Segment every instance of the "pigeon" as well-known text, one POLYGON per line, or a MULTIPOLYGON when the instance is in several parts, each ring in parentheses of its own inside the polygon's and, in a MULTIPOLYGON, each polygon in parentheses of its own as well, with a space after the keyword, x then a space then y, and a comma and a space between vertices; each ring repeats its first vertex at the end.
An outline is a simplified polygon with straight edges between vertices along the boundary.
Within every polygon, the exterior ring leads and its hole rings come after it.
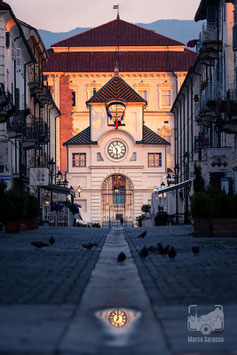
POLYGON ((50 245, 43 242, 37 241, 39 242, 31 242, 32 245, 39 249, 43 247, 46 247, 50 245))
POLYGON ((146 236, 147 232, 145 230, 143 233, 138 236, 138 238, 144 238, 146 236))
POLYGON ((154 252, 153 253, 157 251, 157 250, 154 246, 150 246, 148 249, 148 251, 154 252))
POLYGON ((170 248, 168 244, 165 248, 163 248, 162 252, 161 250, 161 255, 164 256, 166 256, 168 253, 170 248))
POLYGON ((198 255, 200 250, 199 246, 193 246, 192 249, 192 251, 194 255, 198 255))
POLYGON ((95 243, 89 243, 87 244, 82 244, 82 247, 88 250, 93 249, 91 248, 96 247, 99 246, 95 243))
POLYGON ((174 247, 171 247, 168 252, 168 257, 169 255, 170 260, 175 259, 176 255, 176 251, 175 251, 174 247))
POLYGON ((157 243, 158 249, 158 253, 161 254, 162 254, 163 251, 163 247, 161 243, 159 243, 161 242, 157 243))
POLYGON ((119 262, 121 262, 125 261, 126 257, 125 253, 123 252, 122 252, 118 255, 117 260, 119 262))
POLYGON ((143 247, 143 248, 140 252, 139 254, 141 258, 145 259, 148 255, 148 251, 146 247, 143 247))
POLYGON ((52 245, 55 243, 55 240, 52 235, 49 240, 49 244, 52 245))

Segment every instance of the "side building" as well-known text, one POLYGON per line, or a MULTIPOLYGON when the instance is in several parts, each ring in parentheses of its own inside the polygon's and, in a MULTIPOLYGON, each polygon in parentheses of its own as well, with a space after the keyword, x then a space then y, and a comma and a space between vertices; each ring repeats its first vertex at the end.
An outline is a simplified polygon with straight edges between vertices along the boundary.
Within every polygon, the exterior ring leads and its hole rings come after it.
POLYGON ((36 188, 40 181, 30 182, 30 170, 33 168, 46 168, 44 179, 48 182, 48 163, 53 157, 55 160, 55 119, 60 113, 56 106, 41 70, 42 63, 49 57, 37 30, 33 27, 23 22, 16 18, 10 6, 4 2, 0 2, 0 49, 1 53, 0 60, 0 152, 0 180, 7 183, 8 188, 15 187, 23 188, 24 190, 32 193, 36 193, 36 188))
MULTIPOLYGON (((237 192, 236 178, 237 160, 236 140, 237 136, 236 105, 236 65, 235 52, 236 25, 234 25, 233 4, 229 1, 202 0, 195 16, 195 21, 204 20, 203 29, 198 40, 191 41, 189 45, 196 45, 197 55, 196 61, 190 69, 173 105, 172 110, 174 114, 175 130, 175 151, 176 183, 181 183, 188 180, 193 181, 195 164, 201 166, 204 180, 206 185, 216 189, 224 189, 227 193, 237 192)), ((188 211, 188 190, 184 190, 184 198, 180 202, 180 211, 188 211)))

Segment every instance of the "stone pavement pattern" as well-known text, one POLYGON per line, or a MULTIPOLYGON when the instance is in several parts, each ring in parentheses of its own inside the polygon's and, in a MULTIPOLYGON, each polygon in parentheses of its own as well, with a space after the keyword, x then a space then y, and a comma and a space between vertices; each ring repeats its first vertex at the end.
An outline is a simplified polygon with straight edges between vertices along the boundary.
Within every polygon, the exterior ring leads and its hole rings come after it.
MULTIPOLYGON (((164 354, 237 354, 236 338, 237 318, 237 305, 236 298, 237 292, 236 271, 237 239, 231 238, 213 239, 203 238, 191 238, 192 229, 188 226, 170 226, 166 227, 147 228, 147 237, 143 239, 136 238, 144 229, 124 229, 125 240, 120 230, 114 240, 106 236, 110 231, 105 229, 75 228, 42 228, 38 230, 15 235, 0 234, 0 355, 90 355, 107 355, 120 353, 126 355, 149 354, 153 355, 164 354), (202 344, 188 343, 187 338, 190 334, 187 329, 188 307, 191 304, 210 306, 217 304, 223 304, 225 316, 224 343, 218 344, 202 344), (141 316, 128 337, 133 345, 115 343, 112 335, 105 332, 106 328, 95 316, 95 312, 106 307, 124 307, 141 311, 141 316), (151 254, 144 260, 137 254, 143 246, 154 245, 158 242, 175 246, 178 256, 174 262, 159 255, 151 254), (38 250, 31 245, 31 241, 47 241, 52 234, 57 242, 52 246, 38 250), (127 253, 127 259, 124 264, 118 265, 116 259, 117 255, 122 249, 127 253), (88 242, 98 243, 98 247, 88 251, 82 248, 82 244, 88 242), (200 255, 194 256, 191 250, 192 245, 200 245, 200 255), (146 338, 148 332, 152 333, 146 338)), ((200 336, 198 332, 190 335, 200 336)))
POLYGON ((16 234, 1 234, 0 237, 0 304, 52 304, 56 305, 63 304, 78 304, 80 298, 96 262, 108 232, 102 229, 82 228, 51 228, 43 227, 37 230, 16 234), (54 245, 45 248, 37 249, 30 243, 34 241, 41 241, 47 244, 51 234, 56 241, 54 245), (82 244, 90 242, 99 244, 97 248, 93 248, 89 251, 82 247, 82 244))
MULTIPOLYGON (((169 226, 155 228, 129 229, 125 229, 125 235, 139 272, 141 278, 150 300, 157 319, 161 325, 170 350, 177 353, 201 351, 205 353, 226 354, 237 354, 236 332, 237 322, 237 238, 192 238, 192 226, 169 226), (223 305, 225 317, 225 328, 223 334, 225 342, 221 344, 188 344, 187 340, 188 336, 200 336, 200 333, 190 333, 187 329, 188 305, 202 305, 208 314, 210 306, 218 304, 223 305), (148 247, 152 245, 156 246, 159 241, 164 246, 173 246, 177 253, 175 261, 171 261, 168 256, 164 257, 156 253, 149 253, 145 259, 140 258, 139 253, 144 246, 148 247), (200 246, 200 255, 193 255, 191 246, 200 246), (137 238, 145 229, 147 233, 146 238, 137 238)), ((213 332, 211 336, 217 336, 213 332)))

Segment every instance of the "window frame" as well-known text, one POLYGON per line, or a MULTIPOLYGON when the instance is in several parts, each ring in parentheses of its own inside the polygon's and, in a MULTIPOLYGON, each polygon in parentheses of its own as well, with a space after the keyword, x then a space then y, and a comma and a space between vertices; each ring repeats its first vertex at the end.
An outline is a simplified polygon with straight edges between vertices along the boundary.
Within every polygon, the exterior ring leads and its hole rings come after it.
POLYGON ((147 161, 148 167, 154 168, 161 167, 162 167, 162 153, 158 152, 159 153, 150 152, 149 154, 148 152, 147 161), (151 159, 149 158, 153 155, 154 156, 153 159, 151 159), (151 164, 152 161, 153 163, 153 165, 149 165, 151 164), (158 159, 156 159, 156 156, 158 156, 158 159), (155 164, 158 163, 158 165, 155 164))
POLYGON ((87 161, 86 162, 86 153, 72 153, 72 167, 76 167, 79 168, 88 166, 86 165, 87 161), (76 163, 75 157, 78 156, 78 162, 79 164, 78 165, 74 164, 76 163), (85 158, 84 160, 81 159, 82 156, 84 156, 85 158), (83 166, 81 163, 83 162, 84 164, 83 166))

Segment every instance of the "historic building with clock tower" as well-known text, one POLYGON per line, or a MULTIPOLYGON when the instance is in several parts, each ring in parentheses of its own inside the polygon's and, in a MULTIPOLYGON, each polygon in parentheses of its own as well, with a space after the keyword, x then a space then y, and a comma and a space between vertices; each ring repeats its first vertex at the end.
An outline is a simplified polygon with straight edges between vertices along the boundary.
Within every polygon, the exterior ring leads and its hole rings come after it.
POLYGON ((118 16, 115 20, 55 44, 49 52, 49 60, 44 67, 44 74, 47 75, 52 94, 62 114, 56 121, 57 159, 57 168, 66 174, 68 182, 76 190, 79 185, 82 192, 75 199, 81 206, 81 214, 84 220, 90 222, 99 222, 104 225, 123 216, 124 222, 135 223, 136 217, 141 214, 141 206, 150 202, 151 194, 154 187, 166 181, 167 171, 174 171, 174 129, 173 114, 169 111, 189 68, 195 60, 195 54, 189 50, 181 43, 124 21, 118 16))

